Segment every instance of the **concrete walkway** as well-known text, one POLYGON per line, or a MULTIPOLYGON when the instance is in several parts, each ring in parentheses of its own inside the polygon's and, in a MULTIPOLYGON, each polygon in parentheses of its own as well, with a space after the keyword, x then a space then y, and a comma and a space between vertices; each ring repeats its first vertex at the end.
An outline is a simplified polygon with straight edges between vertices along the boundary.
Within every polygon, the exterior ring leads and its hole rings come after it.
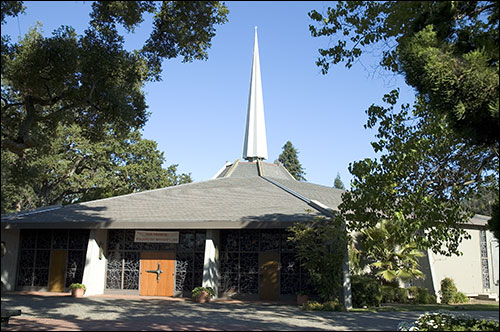
MULTIPOLYGON (((220 301, 204 304, 195 303, 188 299, 158 297, 120 296, 103 295, 80 298, 71 298, 68 293, 26 293, 14 292, 2 294, 2 307, 22 310, 22 315, 10 319, 8 327, 1 330, 10 331, 65 331, 69 330, 78 331, 153 331, 157 330, 194 331, 248 331, 305 330, 309 331, 330 330, 359 331, 394 331, 401 321, 413 322, 423 312, 391 312, 377 313, 355 312, 309 312, 300 310, 296 305, 273 303, 230 301, 220 301)), ((499 313, 494 311, 467 312, 475 317, 499 320, 499 313)))

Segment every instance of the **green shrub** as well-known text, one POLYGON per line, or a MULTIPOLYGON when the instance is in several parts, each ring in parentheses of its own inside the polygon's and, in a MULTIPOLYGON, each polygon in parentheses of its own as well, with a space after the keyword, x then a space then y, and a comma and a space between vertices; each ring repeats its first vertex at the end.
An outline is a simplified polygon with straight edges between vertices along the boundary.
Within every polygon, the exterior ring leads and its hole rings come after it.
POLYGON ((192 291, 192 298, 194 299, 200 296, 200 295, 202 291, 206 291, 210 296, 210 297, 214 297, 215 295, 215 291, 210 287, 195 287, 192 291))
POLYGON ((381 302, 384 303, 408 303, 408 290, 406 289, 391 285, 385 285, 381 286, 381 296, 382 294, 381 302))
POLYGON ((333 300, 335 301, 328 301, 324 303, 320 303, 316 301, 307 301, 302 307, 303 310, 310 311, 345 311, 345 307, 337 300, 333 300))
POLYGON ((70 290, 82 288, 84 291, 85 293, 86 289, 86 286, 84 284, 78 283, 73 283, 69 285, 69 288, 70 290))
POLYGON ((469 303, 469 299, 465 294, 461 292, 458 292, 453 296, 451 304, 452 303, 469 303))
POLYGON ((354 275, 351 279, 351 286, 353 306, 359 308, 366 306, 379 306, 382 298, 381 287, 378 281, 372 277, 364 275, 354 275))
POLYGON ((458 292, 453 280, 450 278, 444 278, 441 282, 441 289, 439 292, 441 296, 441 302, 445 304, 460 303, 468 303, 469 301, 468 297, 464 294, 462 292, 458 292))
POLYGON ((457 291, 457 289, 455 285, 453 280, 450 278, 445 278, 440 282, 441 288, 439 292, 441 296, 441 302, 447 304, 451 303, 453 298, 453 297, 457 291))
POLYGON ((492 320, 478 319, 467 315, 461 314, 460 315, 444 313, 425 313, 419 317, 414 323, 403 322, 398 325, 398 331, 499 331, 499 322, 492 320))
POLYGON ((410 300, 411 303, 416 304, 433 304, 437 303, 437 300, 435 295, 429 293, 429 291, 425 288, 418 287, 414 286, 408 288, 408 292, 410 300))

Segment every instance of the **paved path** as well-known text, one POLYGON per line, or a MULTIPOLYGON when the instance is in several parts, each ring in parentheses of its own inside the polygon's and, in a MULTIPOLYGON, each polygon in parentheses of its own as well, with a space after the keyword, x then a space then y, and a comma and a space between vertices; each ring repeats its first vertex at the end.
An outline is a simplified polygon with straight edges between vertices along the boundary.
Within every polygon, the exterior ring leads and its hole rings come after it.
MULTIPOLYGON (((82 331, 152 331, 159 330, 194 331, 248 331, 305 330, 309 331, 330 330, 359 331, 363 330, 382 331, 394 331, 401 321, 413 322, 423 312, 391 312, 377 313, 355 312, 308 312, 300 310, 297 306, 288 304, 225 301, 203 304, 198 304, 186 299, 155 297, 123 296, 96 296, 81 298, 72 298, 68 294, 46 293, 2 293, 2 306, 14 309, 21 309, 23 315, 11 318, 8 328, 1 329, 11 331, 32 330, 45 331, 63 331, 67 330, 82 331)), ((494 311, 468 312, 478 317, 499 320, 499 313, 494 311)))

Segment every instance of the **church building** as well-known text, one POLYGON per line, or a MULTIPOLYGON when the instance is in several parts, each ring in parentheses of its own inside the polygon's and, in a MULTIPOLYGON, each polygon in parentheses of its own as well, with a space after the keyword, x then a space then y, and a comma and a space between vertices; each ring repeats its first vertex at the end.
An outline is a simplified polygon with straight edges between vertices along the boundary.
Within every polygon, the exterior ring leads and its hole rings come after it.
POLYGON ((318 216, 330 216, 340 202, 342 190, 298 181, 280 164, 263 162, 268 158, 257 35, 255 30, 255 36, 250 88, 243 147, 243 159, 225 164, 211 180, 181 185, 64 206, 54 206, 2 216, 2 239, 8 251, 2 259, 2 283, 7 290, 41 290, 64 292, 72 282, 81 282, 87 286, 86 295, 113 293, 168 296, 188 296, 195 286, 212 286, 219 296, 242 296, 246 298, 279 300, 311 288, 308 276, 299 266, 294 248, 287 240, 286 228, 297 222, 311 221, 318 216))
MULTIPOLYGON (((257 35, 255 31, 252 69, 242 159, 223 165, 211 180, 146 191, 64 206, 53 206, 1 216, 2 246, 1 272, 2 290, 40 290, 65 293, 71 283, 83 283, 87 286, 86 296, 109 293, 163 296, 190 296, 192 288, 203 285, 213 287, 218 297, 238 297, 250 299, 281 300, 294 297, 297 292, 312 290, 308 275, 297 262, 295 248, 287 240, 287 228, 297 222, 309 222, 320 216, 331 216, 341 202, 342 190, 295 180, 281 164, 264 162, 268 157, 257 35)), ((485 296, 498 299, 498 244, 486 228, 486 217, 476 216, 471 224, 466 226, 473 238, 464 244, 464 256, 452 258, 438 256, 429 252, 422 262, 427 277, 423 285, 437 294, 440 280, 447 276, 454 278, 459 290, 471 296, 485 296)), ((344 288, 341 292, 346 306, 350 307, 350 285, 347 264, 344 268, 344 288)))

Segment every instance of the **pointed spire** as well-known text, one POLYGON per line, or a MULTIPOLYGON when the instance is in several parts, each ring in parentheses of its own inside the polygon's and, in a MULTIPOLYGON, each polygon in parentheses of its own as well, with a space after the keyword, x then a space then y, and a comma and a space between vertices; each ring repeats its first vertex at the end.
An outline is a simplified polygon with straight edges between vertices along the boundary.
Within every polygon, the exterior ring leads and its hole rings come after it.
POLYGON ((243 151, 243 158, 250 161, 268 158, 267 149, 267 145, 264 114, 264 110, 262 88, 260 66, 258 47, 257 31, 257 27, 255 27, 255 34, 253 56, 250 87, 249 98, 247 112, 243 151))

